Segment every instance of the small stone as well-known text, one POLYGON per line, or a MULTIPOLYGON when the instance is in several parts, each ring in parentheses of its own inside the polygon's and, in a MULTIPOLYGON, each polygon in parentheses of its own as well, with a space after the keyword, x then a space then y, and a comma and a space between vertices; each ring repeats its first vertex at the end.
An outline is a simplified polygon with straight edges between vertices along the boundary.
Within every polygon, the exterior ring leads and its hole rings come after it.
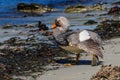
POLYGON ((6 24, 1 28, 6 29, 8 29, 14 27, 10 24, 6 24))
POLYGON ((93 20, 88 20, 88 21, 83 24, 86 25, 90 25, 97 24, 97 22, 93 20))

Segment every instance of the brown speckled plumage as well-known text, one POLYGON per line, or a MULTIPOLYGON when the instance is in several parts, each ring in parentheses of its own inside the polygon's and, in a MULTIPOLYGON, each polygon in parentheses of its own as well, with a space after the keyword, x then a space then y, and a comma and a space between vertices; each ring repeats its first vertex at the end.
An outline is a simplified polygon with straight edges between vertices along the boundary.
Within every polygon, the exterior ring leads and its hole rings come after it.
MULTIPOLYGON (((71 49, 65 48, 65 45, 63 48, 72 52, 73 52, 71 48, 76 48, 77 51, 76 52, 78 53, 84 50, 84 51, 88 53, 95 54, 95 55, 100 57, 103 58, 103 55, 100 48, 101 47, 103 46, 101 45, 102 43, 100 36, 94 32, 86 30, 85 30, 87 33, 88 35, 89 33, 90 38, 84 41, 80 41, 80 35, 79 34, 83 31, 85 31, 83 30, 81 30, 71 31, 67 32, 68 28, 68 26, 64 28, 63 27, 65 26, 63 25, 60 26, 59 24, 59 27, 58 27, 54 29, 53 28, 53 33, 56 40, 59 41, 61 42, 63 40, 60 41, 60 38, 63 38, 64 41, 64 39, 69 43, 70 43, 72 47, 69 48, 71 49), (62 27, 63 29, 61 29, 62 27), (79 49, 81 50, 78 50, 79 49)), ((61 19, 62 20, 62 17, 60 20, 60 18, 58 18, 55 20, 59 19, 58 23, 61 19)), ((66 22, 62 23, 65 24, 65 23, 66 22)))

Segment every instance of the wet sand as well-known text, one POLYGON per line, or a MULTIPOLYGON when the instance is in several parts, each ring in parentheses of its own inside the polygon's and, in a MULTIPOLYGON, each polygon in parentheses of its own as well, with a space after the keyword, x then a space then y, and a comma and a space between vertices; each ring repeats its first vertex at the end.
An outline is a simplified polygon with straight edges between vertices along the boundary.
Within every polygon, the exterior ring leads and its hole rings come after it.
MULTIPOLYGON (((79 65, 73 65, 69 67, 63 68, 57 69, 59 70, 54 70, 46 72, 41 76, 37 77, 37 79, 35 80, 90 80, 90 79, 92 76, 93 75, 100 69, 101 65, 93 67, 90 65, 81 64, 79 65)), ((120 46, 120 38, 114 38, 116 39, 111 39, 106 41, 105 40, 103 44, 104 46, 104 52, 103 50, 104 55, 104 59, 100 60, 103 61, 102 65, 111 65, 109 64, 113 65, 120 66, 120 61, 119 63, 120 59, 120 48, 119 50, 120 46)), ((88 55, 88 61, 90 58, 88 55)), ((85 57, 86 60, 87 58, 87 57, 85 57)), ((84 57, 82 58, 84 59, 84 57)))

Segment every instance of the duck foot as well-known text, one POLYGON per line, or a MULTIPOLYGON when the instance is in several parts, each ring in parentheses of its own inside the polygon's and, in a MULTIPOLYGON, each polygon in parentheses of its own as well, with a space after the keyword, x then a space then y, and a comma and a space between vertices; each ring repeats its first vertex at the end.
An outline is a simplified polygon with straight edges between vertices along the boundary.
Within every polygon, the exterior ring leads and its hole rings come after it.
POLYGON ((76 55, 76 59, 75 64, 78 65, 79 64, 79 60, 80 54, 78 52, 76 55))
POLYGON ((92 53, 92 57, 91 66, 98 66, 99 62, 99 59, 97 55, 93 54, 92 53))

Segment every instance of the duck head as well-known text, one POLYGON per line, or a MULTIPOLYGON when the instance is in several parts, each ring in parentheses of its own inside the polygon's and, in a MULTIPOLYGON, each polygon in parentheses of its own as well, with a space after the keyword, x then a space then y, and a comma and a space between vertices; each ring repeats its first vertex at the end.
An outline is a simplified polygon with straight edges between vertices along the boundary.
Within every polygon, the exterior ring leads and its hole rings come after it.
POLYGON ((69 23, 69 22, 66 17, 61 16, 57 18, 56 17, 55 21, 52 26, 52 29, 56 29, 56 27, 58 31, 59 29, 62 33, 63 32, 67 31, 70 24, 69 23))
POLYGON ((53 22, 52 29, 53 35, 55 39, 55 43, 62 45, 66 45, 69 43, 64 39, 66 36, 66 32, 68 31, 69 23, 69 22, 66 17, 61 16, 57 18, 56 17, 54 24, 53 22))

